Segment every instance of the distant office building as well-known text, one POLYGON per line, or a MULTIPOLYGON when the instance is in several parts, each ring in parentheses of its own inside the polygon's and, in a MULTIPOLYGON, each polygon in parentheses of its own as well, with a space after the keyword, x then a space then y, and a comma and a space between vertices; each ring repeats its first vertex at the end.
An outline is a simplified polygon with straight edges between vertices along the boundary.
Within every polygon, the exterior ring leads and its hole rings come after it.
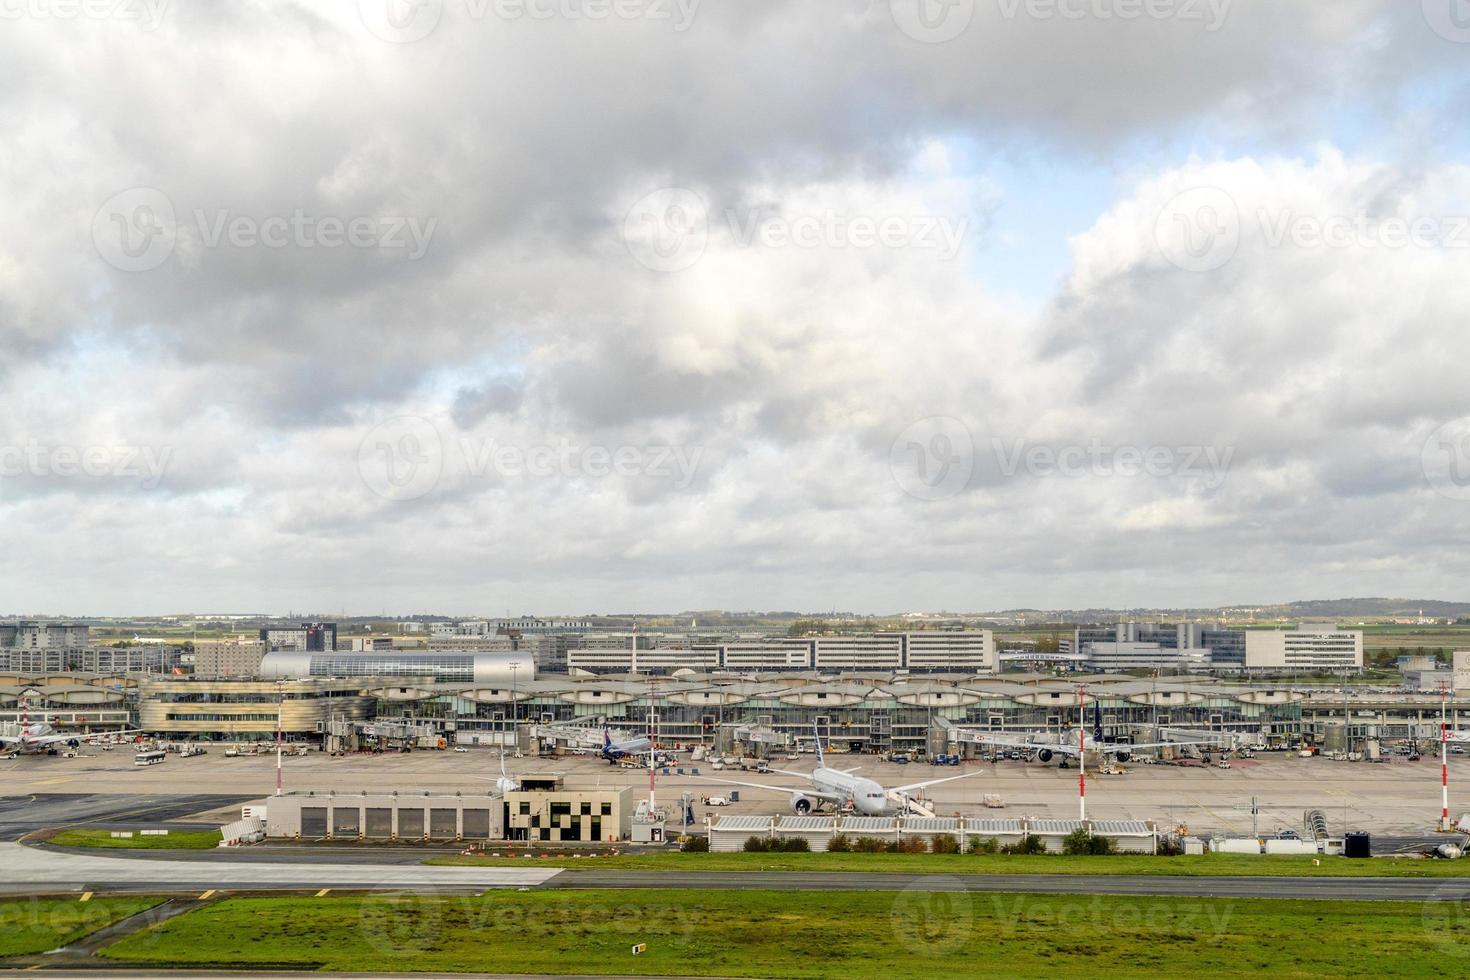
POLYGON ((195 642, 194 675, 201 677, 254 677, 258 675, 262 659, 266 652, 266 641, 257 638, 236 635, 223 638, 199 640, 195 642))
POLYGON ((372 677, 377 678, 427 678, 437 683, 470 683, 511 687, 515 682, 531 682, 536 678, 535 664, 528 659, 502 653, 466 653, 402 651, 390 654, 385 653, 273 651, 267 653, 261 662, 260 675, 263 679, 328 678, 372 677))
POLYGON ((531 657, 536 666, 538 673, 565 673, 568 668, 568 639, 566 635, 547 633, 527 633, 514 636, 514 651, 531 657))
POLYGON ((1141 669, 1181 671, 1238 670, 1245 666, 1246 630, 1210 626, 1194 623, 1141 623, 1127 622, 1100 626, 1084 626, 1075 630, 1072 640, 1060 643, 1060 653, 1081 653, 1092 668, 1099 671, 1141 669))
POLYGON ((590 632, 593 628, 590 620, 545 620, 534 617, 527 616, 513 619, 501 619, 494 622, 495 631, 499 633, 542 634, 565 634, 590 632))
POLYGON ((168 673, 180 664, 181 652, 177 647, 156 646, 60 648, 0 648, 0 669, 10 673, 39 675, 72 672, 95 673, 168 673))
POLYGON ((513 639, 509 636, 499 636, 484 634, 443 635, 437 634, 431 636, 428 642, 428 649, 436 651, 510 652, 514 649, 513 639))
POLYGON ((338 641, 337 649, 342 651, 361 652, 390 651, 394 649, 391 637, 375 636, 373 637, 353 637, 338 641))
POLYGON ((1363 666, 1363 635, 1361 631, 1341 630, 1334 624, 1304 624, 1293 630, 1249 630, 1246 634, 1245 667, 1250 670, 1276 670, 1314 672, 1361 671, 1363 666))
POLYGON ((878 633, 812 637, 734 638, 689 634, 638 634, 638 649, 634 652, 632 634, 606 634, 571 639, 567 655, 568 669, 598 673, 669 673, 682 669, 703 672, 720 671, 750 673, 801 670, 836 671, 887 671, 992 673, 998 661, 991 631, 933 631, 904 633, 878 633))
POLYGON ((269 627, 260 629, 260 639, 266 643, 267 652, 278 651, 319 652, 334 651, 337 645, 337 625, 333 623, 304 623, 297 627, 269 627))
POLYGON ((86 647, 89 641, 89 627, 84 624, 21 621, 13 625, 0 626, 0 647, 34 650, 63 649, 78 649, 86 647))

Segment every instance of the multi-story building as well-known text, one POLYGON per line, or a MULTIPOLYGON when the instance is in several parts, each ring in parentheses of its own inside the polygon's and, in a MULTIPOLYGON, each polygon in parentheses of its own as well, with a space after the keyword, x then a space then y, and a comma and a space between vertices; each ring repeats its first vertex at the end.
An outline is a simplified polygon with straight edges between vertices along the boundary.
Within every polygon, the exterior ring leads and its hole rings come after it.
POLYGON ((195 642, 194 674, 199 677, 254 677, 258 675, 262 659, 266 652, 266 641, 240 634, 222 638, 199 640, 195 642))
POLYGON ((496 620, 494 624, 497 633, 542 634, 558 634, 585 633, 592 629, 591 620, 545 620, 529 616, 517 618, 496 620))
POLYGON ((337 646, 337 650, 356 652, 391 651, 395 648, 391 637, 377 636, 372 637, 355 637, 339 640, 337 646))
POLYGON ((514 651, 514 642, 511 636, 500 636, 485 634, 465 634, 439 635, 430 636, 428 643, 429 650, 442 651, 509 652, 514 651))
POLYGON ((260 675, 263 679, 328 678, 424 678, 436 683, 469 683, 510 686, 517 682, 526 683, 534 680, 536 675, 534 662, 511 653, 466 653, 401 651, 394 653, 384 653, 271 651, 261 661, 260 675))
POLYGON ((269 627, 260 629, 260 639, 265 642, 267 651, 293 651, 322 652, 335 650, 337 645, 337 623, 304 623, 297 627, 269 627))
POLYGON ((373 702, 357 684, 335 679, 233 680, 176 677, 143 680, 139 685, 139 724, 147 732, 169 738, 202 737, 236 740, 263 740, 273 736, 278 726, 286 736, 321 735, 334 717, 352 720, 365 720, 371 716, 373 702))
POLYGON ((911 671, 959 671, 979 673, 991 673, 997 670, 997 657, 993 634, 990 630, 961 632, 936 630, 904 633, 904 664, 911 671))
POLYGON ((79 649, 87 646, 89 641, 89 628, 86 624, 20 621, 13 626, 0 627, 0 646, 7 646, 18 649, 79 649))
POLYGON ((1303 624, 1292 630, 1247 630, 1244 667, 1249 671, 1358 672, 1363 668, 1363 635, 1361 631, 1341 630, 1330 624, 1303 624))
POLYGON ((100 673, 167 673, 179 666, 182 652, 179 648, 160 645, 148 646, 114 647, 0 648, 0 670, 22 674, 51 674, 69 672, 100 673))
POLYGON ((566 635, 550 633, 526 633, 513 636, 515 651, 531 657, 536 666, 538 673, 565 673, 568 668, 568 639, 566 635))
POLYGON ((726 638, 677 634, 639 634, 636 655, 631 634, 610 634, 574 639, 566 658, 570 669, 600 673, 670 673, 681 668, 697 671, 770 672, 797 670, 842 671, 889 671, 991 673, 998 667, 993 635, 990 631, 925 631, 906 633, 881 633, 802 637, 761 638, 757 637, 726 638))

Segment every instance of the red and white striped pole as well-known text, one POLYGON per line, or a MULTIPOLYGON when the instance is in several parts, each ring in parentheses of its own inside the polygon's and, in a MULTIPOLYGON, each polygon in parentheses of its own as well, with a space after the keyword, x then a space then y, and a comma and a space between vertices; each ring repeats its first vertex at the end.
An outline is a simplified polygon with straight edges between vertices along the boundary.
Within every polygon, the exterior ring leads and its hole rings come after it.
POLYGON ((1085 701, 1085 688, 1081 685, 1077 688, 1079 703, 1079 820, 1086 821, 1085 793, 1085 740, 1086 724, 1085 701))
POLYGON ((1441 680, 1440 684, 1441 702, 1441 751, 1442 773, 1442 812, 1440 830, 1445 831, 1450 830, 1448 800, 1447 736, 1448 735, 1446 719, 1447 715, 1447 692, 1445 682, 1441 680))

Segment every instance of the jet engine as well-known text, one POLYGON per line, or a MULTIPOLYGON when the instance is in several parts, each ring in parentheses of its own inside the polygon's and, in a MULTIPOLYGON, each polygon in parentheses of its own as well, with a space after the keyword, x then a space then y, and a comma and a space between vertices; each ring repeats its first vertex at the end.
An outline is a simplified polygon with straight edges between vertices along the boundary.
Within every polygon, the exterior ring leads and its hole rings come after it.
POLYGON ((71 738, 66 741, 67 746, 74 749, 79 748, 81 744, 79 739, 71 738))
POLYGON ((1116 760, 1121 763, 1128 763, 1131 759, 1131 753, 1127 751, 1119 751, 1114 753, 1116 760))
POLYGON ((1054 753, 1049 749, 1043 748, 1038 751, 1037 756, 1038 760, 1043 763, 1048 763, 1053 759, 1054 753))
POLYGON ((808 815, 814 810, 814 802, 806 796, 799 792, 793 794, 789 805, 794 814, 803 816, 808 815))

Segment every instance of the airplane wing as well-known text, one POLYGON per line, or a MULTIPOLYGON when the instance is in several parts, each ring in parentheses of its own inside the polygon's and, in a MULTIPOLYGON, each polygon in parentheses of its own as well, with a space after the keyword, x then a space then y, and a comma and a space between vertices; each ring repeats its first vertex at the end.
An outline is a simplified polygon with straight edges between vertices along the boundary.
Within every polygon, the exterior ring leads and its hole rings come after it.
POLYGON ((978 733, 973 738, 972 743, 977 745, 1019 749, 1031 752, 1045 749, 1055 753, 1074 756, 1079 754, 1078 746, 1068 743, 1038 742, 1022 737, 1010 736, 1002 734, 978 733))
POLYGON ((807 797, 834 803, 839 805, 847 802, 846 798, 842 797, 837 794, 826 793, 810 787, 793 787, 734 780, 722 779, 714 777, 696 776, 695 779, 723 784, 766 790, 786 794, 798 793, 807 797))
POLYGON ((1216 740, 1180 740, 1174 741, 1147 743, 1113 743, 1101 747, 1101 751, 1108 754, 1114 754, 1118 752, 1129 752, 1141 749, 1153 749, 1172 746, 1195 745, 1206 745, 1218 747, 1228 747, 1226 743, 1216 740))
POLYGON ((0 735, 0 745, 20 744, 21 739, 17 736, 0 735))
POLYGON ((981 774, 984 770, 977 769, 971 772, 930 780, 890 788, 890 792, 905 793, 935 785, 981 774))
MULTIPOLYGON (((36 746, 46 746, 77 741, 83 743, 88 743, 100 738, 121 735, 139 734, 142 730, 124 730, 113 732, 103 732, 84 734, 52 734, 29 739, 28 744, 36 746)), ((4 738, 11 740, 9 736, 4 738)))

